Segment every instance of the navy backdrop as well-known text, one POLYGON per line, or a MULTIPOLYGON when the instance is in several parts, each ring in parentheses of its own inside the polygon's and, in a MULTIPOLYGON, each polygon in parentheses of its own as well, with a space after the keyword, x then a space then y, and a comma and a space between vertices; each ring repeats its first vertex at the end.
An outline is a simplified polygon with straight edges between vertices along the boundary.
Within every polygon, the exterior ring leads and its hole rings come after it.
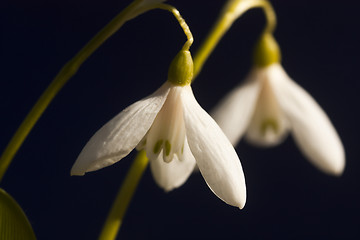
MULTIPOLYGON (((247 203, 243 210, 226 205, 210 191, 200 174, 195 174, 180 188, 168 193, 157 187, 148 169, 145 174, 131 204, 118 239, 207 239, 211 238, 256 239, 358 239, 360 235, 360 208, 359 113, 359 61, 358 6, 341 4, 337 1, 296 1, 274 0, 273 4, 278 15, 278 26, 275 34, 283 53, 283 65, 287 72, 317 100, 327 113, 338 131, 345 147, 347 162, 344 174, 339 178, 328 176, 315 169, 301 154, 290 136, 277 148, 259 149, 242 141, 236 148, 242 162, 247 182, 247 203)), ((17 154, 1 184, 20 204, 30 219, 38 239, 96 239, 115 195, 134 157, 134 152, 115 165, 80 177, 71 177, 69 171, 83 146, 96 130, 128 105, 154 91, 166 80, 169 63, 183 45, 185 36, 174 18, 165 11, 155 10, 130 21, 90 57, 50 105, 17 154)), ((0 93, 0 150, 4 148, 19 124, 58 71, 89 39, 131 1, 84 1, 6 0, 0 3, 1 48, 0 55, 1 82, 0 93)), ((235 23, 211 56, 193 86, 198 102, 208 111, 233 87, 242 81, 251 66, 251 52, 253 44, 265 23, 261 10, 251 10, 235 23)), ((178 8, 189 25, 195 38, 192 51, 196 51, 215 20, 224 1, 174 0, 169 2, 178 8)))

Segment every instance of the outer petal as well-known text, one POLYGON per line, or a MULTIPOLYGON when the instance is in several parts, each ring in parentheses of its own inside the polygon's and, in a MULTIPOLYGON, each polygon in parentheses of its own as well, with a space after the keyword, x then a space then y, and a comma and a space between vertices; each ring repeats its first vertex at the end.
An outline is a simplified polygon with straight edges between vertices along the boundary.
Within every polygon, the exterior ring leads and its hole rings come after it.
POLYGON ((239 142, 246 130, 248 126, 254 112, 258 96, 261 86, 261 81, 259 81, 259 75, 258 71, 251 71, 244 84, 241 85, 230 92, 215 108, 212 112, 211 115, 221 128, 232 144, 235 145, 239 142))
POLYGON ((341 175, 345 166, 345 156, 343 146, 337 133, 326 114, 311 96, 302 88, 288 77, 288 76, 280 65, 273 65, 273 70, 278 75, 283 76, 274 80, 273 84, 279 103, 289 120, 292 126, 294 139, 305 156, 316 166, 328 174, 341 175))
POLYGON ((206 182, 210 188, 217 196, 228 204, 242 208, 245 204, 246 200, 246 189, 244 176, 240 161, 232 145, 216 123, 201 107, 196 101, 192 92, 190 86, 186 86, 183 92, 182 97, 184 112, 185 127, 190 149, 196 160, 198 166, 206 182))
POLYGON ((182 160, 178 159, 177 155, 174 155, 174 159, 168 163, 164 162, 161 152, 156 160, 150 161, 150 165, 153 176, 157 184, 166 191, 170 191, 182 185, 188 178, 192 172, 196 164, 195 159, 190 150, 187 141, 185 140, 183 156, 182 160))
POLYGON ((169 89, 169 84, 165 83, 161 88, 151 95, 131 105, 111 120, 100 129, 95 134, 89 141, 83 149, 71 170, 71 175, 83 175, 87 172, 96 170, 111 165, 120 160, 131 152, 137 145, 145 135, 151 126, 157 114, 160 110, 166 99, 169 89))

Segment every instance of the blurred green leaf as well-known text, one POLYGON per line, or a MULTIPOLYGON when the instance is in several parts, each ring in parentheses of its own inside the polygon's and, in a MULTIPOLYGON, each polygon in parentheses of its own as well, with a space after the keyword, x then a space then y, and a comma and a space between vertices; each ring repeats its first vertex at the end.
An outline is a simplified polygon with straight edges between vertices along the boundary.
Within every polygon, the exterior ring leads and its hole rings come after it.
POLYGON ((0 239, 9 240, 36 240, 36 238, 32 228, 25 214, 21 208, 15 200, 7 193, 2 189, 0 189, 0 239))

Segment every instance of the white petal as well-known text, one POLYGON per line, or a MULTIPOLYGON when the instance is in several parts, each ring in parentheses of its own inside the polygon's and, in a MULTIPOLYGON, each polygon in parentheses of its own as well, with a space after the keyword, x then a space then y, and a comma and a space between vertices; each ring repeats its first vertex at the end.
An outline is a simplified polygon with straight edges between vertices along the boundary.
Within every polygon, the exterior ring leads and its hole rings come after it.
POLYGON ((174 159, 168 163, 164 162, 162 156, 164 155, 160 152, 158 159, 150 161, 150 165, 153 176, 157 184, 166 191, 170 191, 182 185, 188 178, 192 172, 196 164, 195 159, 190 150, 187 141, 185 141, 184 149, 183 153, 182 160, 179 160, 177 155, 174 155, 174 159))
POLYGON ((293 135, 296 142, 303 153, 313 164, 328 174, 341 175, 345 166, 345 155, 342 143, 337 133, 326 114, 311 96, 302 88, 292 80, 289 77, 285 72, 280 65, 274 65, 274 71, 278 75, 282 75, 282 77, 277 79, 278 82, 273 84, 275 92, 281 107, 291 123, 293 130, 293 135))
POLYGON ((261 90, 260 90, 256 105, 255 110, 248 129, 246 133, 246 140, 254 144, 259 146, 266 147, 274 146, 282 142, 288 134, 289 130, 289 124, 280 107, 276 98, 273 90, 271 85, 272 81, 272 78, 278 78, 278 76, 274 75, 270 68, 256 68, 258 80, 261 84, 261 90))
POLYGON ((190 149, 196 160, 198 166, 206 182, 210 188, 217 196, 228 204, 242 208, 245 204, 246 198, 246 189, 244 176, 240 161, 232 145, 216 123, 200 106, 195 99, 190 86, 185 86, 182 96, 182 100, 184 108, 184 116, 186 133, 190 149))
POLYGON ((87 172, 96 170, 110 165, 120 160, 132 151, 142 139, 151 126, 157 114, 160 110, 166 99, 169 89, 169 84, 165 83, 161 88, 151 95, 131 105, 111 120, 100 129, 95 134, 89 141, 83 149, 71 170, 71 175, 83 175, 87 172))
POLYGON ((258 80, 258 71, 251 71, 244 84, 241 85, 230 92, 215 108, 212 112, 211 115, 221 128, 230 141, 234 146, 239 142, 246 130, 253 115, 261 85, 261 81, 258 80))

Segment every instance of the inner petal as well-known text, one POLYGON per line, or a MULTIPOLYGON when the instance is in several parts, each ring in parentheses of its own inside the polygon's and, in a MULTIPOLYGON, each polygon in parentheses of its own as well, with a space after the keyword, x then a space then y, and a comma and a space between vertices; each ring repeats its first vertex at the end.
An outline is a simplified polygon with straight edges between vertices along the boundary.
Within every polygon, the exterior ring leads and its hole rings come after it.
POLYGON ((287 133, 289 128, 289 125, 283 113, 280 108, 276 98, 270 84, 269 79, 264 79, 260 93, 258 98, 253 116, 246 134, 246 139, 251 142, 258 145, 263 146, 271 146, 275 145, 279 143, 283 140, 287 133))
POLYGON ((183 87, 173 87, 170 91, 166 100, 162 108, 159 112, 154 121, 147 135, 146 144, 146 152, 149 159, 156 159, 162 150, 162 159, 166 162, 172 162, 175 153, 180 157, 182 153, 181 150, 184 144, 185 138, 185 127, 183 117, 183 112, 181 100, 180 95, 183 87))

